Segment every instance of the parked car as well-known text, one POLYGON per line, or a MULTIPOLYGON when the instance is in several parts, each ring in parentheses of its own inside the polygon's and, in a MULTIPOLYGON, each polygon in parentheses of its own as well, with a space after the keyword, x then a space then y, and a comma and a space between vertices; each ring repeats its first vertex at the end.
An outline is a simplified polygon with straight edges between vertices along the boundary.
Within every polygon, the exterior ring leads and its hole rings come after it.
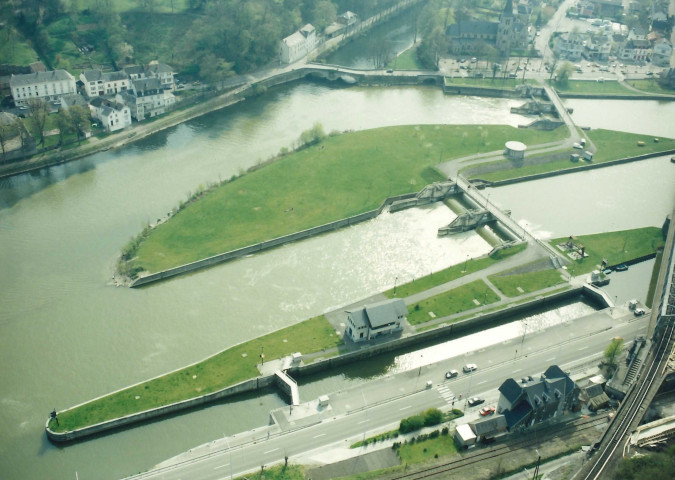
POLYGON ((614 267, 614 270, 620 272, 626 271, 628 270, 628 266, 625 264, 619 264, 614 267))
POLYGON ((583 147, 580 143, 576 142, 574 143, 573 144, 573 148, 578 149, 583 149, 583 147))
POLYGON ((473 397, 468 400, 468 405, 472 407, 483 403, 485 402, 485 399, 478 397, 473 397))
POLYGON ((481 416, 488 416, 493 414, 494 412, 495 414, 496 408, 493 406, 488 406, 481 408, 479 412, 481 416))
POLYGON ((458 376, 458 371, 453 369, 447 372, 446 371, 445 377, 446 379, 450 379, 458 376))
POLYGON ((472 363, 468 364, 466 364, 463 368, 464 373, 469 373, 473 371, 477 370, 477 365, 472 363))
POLYGON ((634 315, 637 317, 641 316, 645 314, 645 310, 644 310, 641 308, 636 308, 634 311, 634 315))

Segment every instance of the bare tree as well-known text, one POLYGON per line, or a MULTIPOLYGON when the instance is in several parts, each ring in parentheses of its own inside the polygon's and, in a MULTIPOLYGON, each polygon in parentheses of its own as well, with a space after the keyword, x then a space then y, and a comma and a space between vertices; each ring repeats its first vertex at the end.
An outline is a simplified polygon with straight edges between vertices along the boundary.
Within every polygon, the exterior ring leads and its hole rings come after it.
POLYGON ((49 113, 49 106, 47 102, 40 98, 32 98, 27 101, 27 103, 29 114, 27 121, 34 137, 37 137, 39 145, 40 143, 44 150, 44 130, 49 113))

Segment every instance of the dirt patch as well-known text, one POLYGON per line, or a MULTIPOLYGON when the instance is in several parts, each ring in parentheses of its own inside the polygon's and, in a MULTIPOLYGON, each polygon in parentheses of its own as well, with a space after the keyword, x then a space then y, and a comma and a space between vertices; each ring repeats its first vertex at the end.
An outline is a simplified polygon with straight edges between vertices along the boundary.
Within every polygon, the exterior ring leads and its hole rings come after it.
POLYGON ((549 258, 543 258, 536 261, 513 269, 506 272, 504 272, 494 275, 497 277, 504 277, 513 275, 529 273, 552 269, 554 268, 549 258))

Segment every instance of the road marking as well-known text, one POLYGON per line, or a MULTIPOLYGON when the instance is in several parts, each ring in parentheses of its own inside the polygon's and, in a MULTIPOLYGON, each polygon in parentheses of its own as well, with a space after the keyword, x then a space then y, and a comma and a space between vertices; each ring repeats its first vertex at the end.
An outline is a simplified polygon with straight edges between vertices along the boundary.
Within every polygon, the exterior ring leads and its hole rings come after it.
POLYGON ((315 436, 314 437, 314 438, 318 438, 326 435, 326 433, 323 433, 319 434, 315 436))
POLYGON ((552 357, 546 360, 547 362, 551 361, 554 361, 556 357, 552 357))
POLYGON ((584 350, 588 348, 588 346, 583 347, 577 349, 580 350, 578 351, 584 350))
POLYGON ((214 471, 215 470, 229 466, 231 464, 228 464, 230 463, 226 464, 219 466, 214 467, 214 471))
POLYGON ((479 384, 477 385, 480 385, 488 382, 486 381, 482 381, 477 383, 479 384))
POLYGON ((356 423, 359 424, 359 425, 365 423, 369 422, 367 421, 369 420, 364 420, 356 423))
POLYGON ((403 407, 399 410, 401 411, 411 408, 411 406, 406 406, 404 407, 403 407))
POLYGON ((268 454, 279 450, 279 448, 274 448, 276 449, 273 449, 269 451, 264 452, 264 454, 268 454))
POLYGON ((522 371, 522 369, 516 369, 518 370, 513 370, 512 374, 513 373, 516 373, 522 371))

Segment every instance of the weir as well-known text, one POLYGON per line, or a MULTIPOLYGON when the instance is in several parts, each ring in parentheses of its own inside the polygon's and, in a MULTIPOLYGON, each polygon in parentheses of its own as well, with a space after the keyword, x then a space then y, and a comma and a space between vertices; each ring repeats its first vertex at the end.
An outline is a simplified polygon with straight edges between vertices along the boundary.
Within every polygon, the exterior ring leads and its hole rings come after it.
POLYGON ((464 232, 473 229, 491 222, 495 220, 495 218, 487 209, 477 209, 473 210, 470 210, 457 216, 451 223, 444 227, 438 228, 438 236, 444 236, 464 232))

